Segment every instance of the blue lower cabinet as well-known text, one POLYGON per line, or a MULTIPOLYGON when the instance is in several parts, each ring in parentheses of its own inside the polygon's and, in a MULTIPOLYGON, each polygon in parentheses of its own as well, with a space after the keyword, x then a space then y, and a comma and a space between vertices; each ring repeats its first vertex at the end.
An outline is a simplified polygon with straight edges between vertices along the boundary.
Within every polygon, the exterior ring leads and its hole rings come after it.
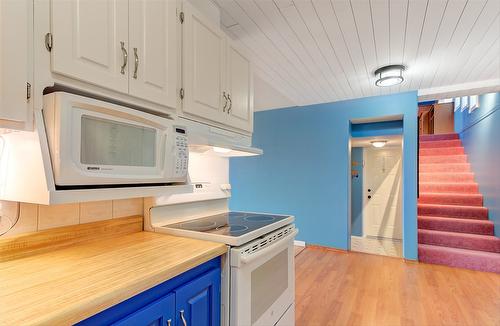
POLYGON ((181 326, 187 325, 201 326, 220 325, 220 312, 221 308, 220 303, 220 270, 213 270, 179 288, 175 291, 176 301, 176 325, 181 326))
POLYGON ((111 324, 115 326, 134 326, 138 325, 157 326, 174 326, 175 314, 175 294, 173 293, 162 298, 131 314, 118 322, 111 324))
POLYGON ((95 326, 106 325, 129 326, 185 326, 205 326, 220 326, 220 294, 221 280, 220 257, 217 257, 182 274, 175 277, 137 295, 84 320, 76 325, 81 326, 95 326), (184 325, 182 316, 186 322, 184 325))

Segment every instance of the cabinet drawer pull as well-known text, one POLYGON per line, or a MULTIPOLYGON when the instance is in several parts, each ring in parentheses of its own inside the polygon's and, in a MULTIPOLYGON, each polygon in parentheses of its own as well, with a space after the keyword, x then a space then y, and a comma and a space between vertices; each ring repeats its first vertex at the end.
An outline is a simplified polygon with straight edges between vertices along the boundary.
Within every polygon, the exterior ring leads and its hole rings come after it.
POLYGON ((171 326, 171 319, 168 319, 167 322, 167 326, 171 326))
POLYGON ((123 63, 121 67, 121 74, 125 74, 125 69, 127 65, 128 59, 128 54, 126 49, 125 48, 125 44, 122 40, 120 43, 121 44, 121 48, 123 57, 123 63))
POLYGON ((184 316, 184 310, 180 310, 180 315, 183 325, 183 326, 187 326, 187 322, 184 316))
POLYGON ((139 49, 135 48, 134 49, 135 65, 133 77, 135 79, 137 79, 137 75, 139 63, 138 50, 139 49))
POLYGON ((223 97, 225 100, 225 102, 223 108, 223 112, 226 112, 226 108, 228 103, 228 99, 226 95, 226 94, 225 90, 223 93, 223 97))
POLYGON ((227 111, 228 115, 231 111, 232 109, 232 100, 230 96, 230 94, 228 94, 228 97, 227 95, 229 102, 229 107, 227 111))

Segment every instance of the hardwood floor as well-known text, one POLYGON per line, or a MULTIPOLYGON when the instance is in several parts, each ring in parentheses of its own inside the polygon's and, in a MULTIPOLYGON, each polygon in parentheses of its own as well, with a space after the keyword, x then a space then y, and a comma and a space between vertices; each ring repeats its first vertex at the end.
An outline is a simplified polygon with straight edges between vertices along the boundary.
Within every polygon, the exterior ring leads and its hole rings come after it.
POLYGON ((320 249, 307 248, 296 256, 296 326, 319 325, 381 325, 385 326, 394 325, 500 325, 500 275, 414 262, 406 262, 401 259, 353 252, 343 253, 320 249))

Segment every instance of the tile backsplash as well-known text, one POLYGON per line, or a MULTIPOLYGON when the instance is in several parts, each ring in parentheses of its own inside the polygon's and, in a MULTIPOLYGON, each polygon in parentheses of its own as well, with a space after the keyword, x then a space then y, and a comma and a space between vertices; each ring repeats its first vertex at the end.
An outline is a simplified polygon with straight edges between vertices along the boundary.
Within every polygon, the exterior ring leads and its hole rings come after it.
MULTIPOLYGON (((19 203, 19 219, 13 228, 1 237, 6 237, 22 233, 33 232, 58 227, 92 222, 128 216, 139 215, 143 215, 144 198, 131 198, 132 199, 98 201, 55 205, 48 206, 25 203, 19 203)), ((18 202, 0 201, 0 216, 15 217, 17 214, 18 202)))

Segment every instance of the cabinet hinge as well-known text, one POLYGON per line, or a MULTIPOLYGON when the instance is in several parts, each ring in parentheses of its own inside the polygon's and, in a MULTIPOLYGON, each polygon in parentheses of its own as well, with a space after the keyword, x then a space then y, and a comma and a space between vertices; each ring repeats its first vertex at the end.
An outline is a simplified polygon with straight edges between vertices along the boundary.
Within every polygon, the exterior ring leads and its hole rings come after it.
POLYGON ((27 83, 27 100, 31 99, 31 89, 32 85, 28 82, 27 83))
POLYGON ((53 37, 51 33, 47 33, 45 36, 45 44, 46 48, 50 53, 53 47, 53 37))
POLYGON ((184 12, 180 12, 179 17, 181 24, 183 24, 184 20, 184 12))
POLYGON ((184 90, 185 89, 181 88, 179 93, 181 100, 184 98, 184 90))

